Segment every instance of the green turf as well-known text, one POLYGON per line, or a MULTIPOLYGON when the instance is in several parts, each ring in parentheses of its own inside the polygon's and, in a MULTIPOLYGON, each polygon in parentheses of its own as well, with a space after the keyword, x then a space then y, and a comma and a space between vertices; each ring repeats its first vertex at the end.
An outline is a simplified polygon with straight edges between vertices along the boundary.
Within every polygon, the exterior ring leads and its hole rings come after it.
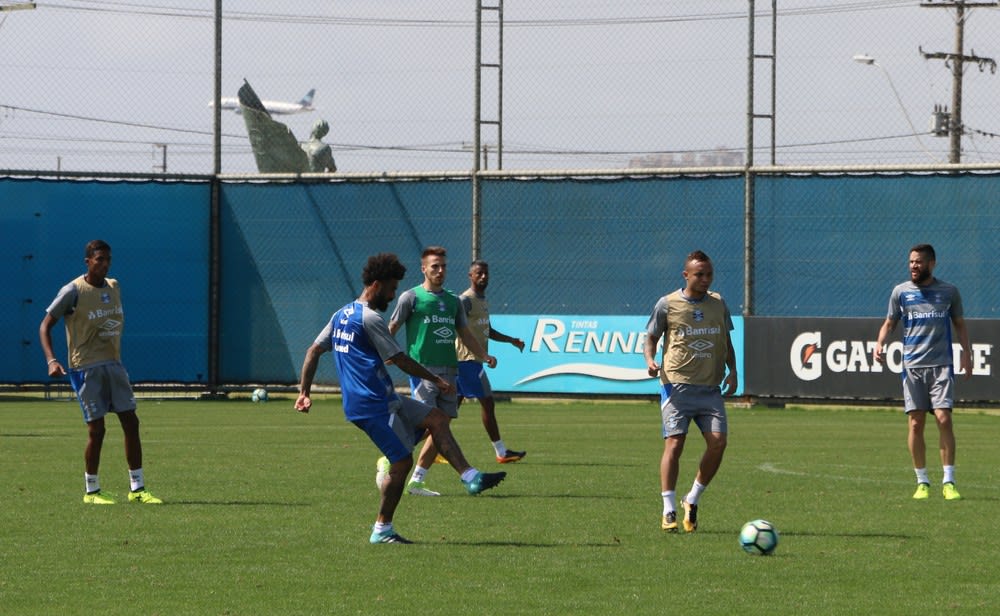
MULTIPOLYGON (((934 489, 930 501, 915 502, 902 413, 888 410, 730 408, 731 442, 721 471, 702 499, 698 533, 669 535, 659 530, 659 412, 655 403, 500 403, 500 421, 507 443, 530 453, 497 489, 475 498, 467 496, 453 471, 439 464, 429 473, 429 485, 445 493, 441 498, 405 497, 395 517, 398 530, 418 544, 370 546, 367 542, 377 503, 373 480, 376 451, 359 430, 344 422, 337 400, 320 401, 309 416, 290 411, 290 399, 265 403, 143 400, 140 405, 148 487, 168 503, 161 507, 121 504, 110 507, 83 506, 82 451, 85 433, 75 402, 0 401, 0 455, 3 471, 0 613, 7 614, 536 614, 868 614, 995 613, 1000 584, 992 568, 1000 547, 994 527, 1000 495, 1000 417, 965 411, 956 417, 962 502, 944 502, 939 494, 940 465, 930 464, 934 489), (782 541, 773 557, 744 555, 736 542, 741 523, 759 516, 774 522, 782 541)), ((475 408, 466 408, 454 430, 473 464, 498 470, 475 408)), ((127 483, 119 426, 110 421, 101 476, 103 488, 124 500, 127 483)), ((683 459, 680 488, 689 487, 703 444, 694 434, 683 459)), ((937 431, 928 425, 932 461, 937 431)))

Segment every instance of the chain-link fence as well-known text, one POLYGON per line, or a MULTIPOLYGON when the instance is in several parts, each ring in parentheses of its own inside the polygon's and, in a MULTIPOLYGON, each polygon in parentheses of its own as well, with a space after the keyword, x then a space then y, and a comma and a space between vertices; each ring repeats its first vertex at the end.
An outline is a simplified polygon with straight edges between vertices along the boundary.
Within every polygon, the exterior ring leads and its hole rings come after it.
MULTIPOLYGON (((753 114, 755 163, 817 165, 955 162, 997 162, 1000 158, 996 58, 1000 53, 1000 10, 985 2, 930 0, 877 1, 805 0, 574 1, 358 2, 220 2, 221 97, 232 99, 246 78, 262 100, 293 105, 316 91, 301 113, 274 116, 305 142, 315 120, 325 118, 338 167, 343 172, 466 170, 478 159, 482 167, 514 169, 613 169, 651 167, 741 165, 746 160, 748 112, 753 114), (477 75, 483 131, 475 153, 477 75), (751 65, 753 69, 753 110, 747 105, 751 65)), ((134 2, 0 0, 0 170, 213 173, 216 18, 212 3, 193 0, 134 2)), ((227 108, 221 115, 221 172, 245 173, 257 171, 242 116, 227 108)))

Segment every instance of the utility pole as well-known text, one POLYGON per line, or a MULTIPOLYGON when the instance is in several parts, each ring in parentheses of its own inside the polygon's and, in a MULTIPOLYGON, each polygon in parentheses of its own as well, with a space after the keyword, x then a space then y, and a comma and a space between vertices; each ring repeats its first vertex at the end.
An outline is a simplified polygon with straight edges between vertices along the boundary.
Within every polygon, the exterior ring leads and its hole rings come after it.
POLYGON ((986 7, 997 7, 1000 2, 975 2, 963 0, 922 0, 921 6, 927 8, 956 8, 956 18, 955 51, 951 53, 943 52, 924 52, 922 48, 917 47, 925 59, 937 59, 944 60, 946 66, 952 69, 952 99, 948 130, 950 140, 949 149, 949 163, 956 164, 961 162, 961 139, 964 129, 962 118, 962 96, 964 67, 965 63, 977 63, 981 72, 988 66, 994 75, 998 64, 991 58, 976 56, 974 50, 971 55, 964 54, 964 30, 967 8, 986 7))

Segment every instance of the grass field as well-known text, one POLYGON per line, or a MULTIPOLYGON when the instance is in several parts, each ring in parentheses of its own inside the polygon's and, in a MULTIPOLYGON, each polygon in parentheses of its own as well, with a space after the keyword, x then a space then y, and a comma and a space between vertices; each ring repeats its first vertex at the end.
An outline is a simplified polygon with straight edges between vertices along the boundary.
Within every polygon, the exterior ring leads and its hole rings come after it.
MULTIPOLYGON (((915 502, 902 413, 888 410, 730 408, 731 442, 721 472, 702 498, 698 533, 669 535, 659 529, 658 461, 662 449, 657 405, 649 402, 505 403, 498 406, 505 441, 530 453, 498 488, 476 498, 466 496, 454 472, 440 464, 431 471, 428 484, 444 493, 440 498, 404 497, 396 516, 397 530, 418 544, 371 546, 367 541, 377 504, 374 477, 375 450, 360 431, 345 422, 337 399, 319 401, 310 415, 295 414, 288 399, 262 403, 141 400, 147 483, 166 505, 83 506, 82 454, 86 434, 75 402, 0 400, 0 456, 3 472, 0 614, 498 614, 872 614, 995 613, 1000 590, 994 566, 1000 545, 995 527, 1000 499, 1000 417, 969 410, 957 414, 959 502, 944 502, 936 485, 930 501, 915 502), (775 555, 757 558, 741 552, 736 539, 743 522, 761 516, 774 522, 782 534, 775 555)), ((484 469, 497 469, 476 408, 466 406, 454 429, 470 460, 484 469)), ((128 487, 119 427, 111 420, 103 457, 101 485, 123 500, 128 487)), ((704 445, 697 436, 688 440, 679 488, 688 488, 704 445)), ((929 465, 935 485, 941 478, 937 460, 929 465)), ((936 430, 929 425, 930 450, 936 450, 936 430)))

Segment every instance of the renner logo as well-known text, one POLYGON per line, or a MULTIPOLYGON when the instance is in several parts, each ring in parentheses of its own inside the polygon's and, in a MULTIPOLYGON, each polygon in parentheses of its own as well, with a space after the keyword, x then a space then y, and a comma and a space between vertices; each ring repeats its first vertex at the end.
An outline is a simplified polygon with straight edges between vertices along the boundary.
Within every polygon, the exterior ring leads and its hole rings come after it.
MULTIPOLYGON (((883 365, 872 361, 876 340, 835 340, 824 348, 822 341, 822 332, 801 332, 791 343, 789 360, 793 373, 800 379, 806 381, 816 380, 822 376, 824 364, 833 373, 876 373, 883 372, 883 365)), ((988 344, 971 344, 973 371, 973 376, 988 376, 992 373, 989 361, 992 345, 988 344)), ((897 374, 901 373, 903 368, 902 361, 903 345, 899 340, 888 344, 885 353, 886 362, 884 367, 897 374)), ((962 374, 959 361, 961 352, 960 344, 953 344, 955 374, 962 374)))

